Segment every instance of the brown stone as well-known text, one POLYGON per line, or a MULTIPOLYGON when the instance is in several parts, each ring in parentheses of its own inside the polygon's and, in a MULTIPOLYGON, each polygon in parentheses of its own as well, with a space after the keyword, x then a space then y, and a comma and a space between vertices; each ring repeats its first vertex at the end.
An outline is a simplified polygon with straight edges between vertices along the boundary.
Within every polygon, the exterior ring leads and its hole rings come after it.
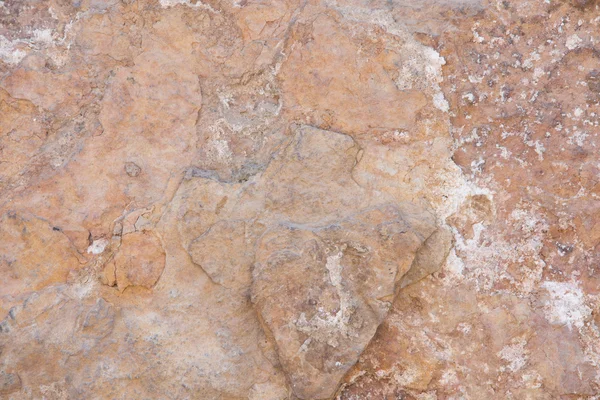
POLYGON ((20 390, 22 385, 21 381, 18 375, 14 373, 8 373, 4 371, 0 371, 0 394, 7 395, 16 391, 20 390))
POLYGON ((284 224, 266 232, 261 238, 253 272, 253 300, 257 306, 262 320, 275 339, 280 361, 295 394, 302 399, 324 399, 333 396, 342 377, 355 363, 385 317, 393 298, 396 284, 409 268, 423 240, 423 233, 405 221, 401 211, 391 205, 368 210, 344 220, 326 226, 313 228, 284 224))
MULTIPOLYGON (((165 254, 159 239, 151 233, 143 232, 136 232, 122 236, 121 246, 117 252, 114 259, 116 284, 121 292, 130 286, 140 286, 150 289, 154 286, 160 277, 165 267, 165 254)), ((107 284, 114 283, 107 277, 107 284)))
POLYGON ((600 117, 600 4, 595 0, 397 0, 272 0, 0 1, 0 398, 14 399, 346 399, 591 399, 600 395, 600 274, 600 166, 598 158, 600 117))

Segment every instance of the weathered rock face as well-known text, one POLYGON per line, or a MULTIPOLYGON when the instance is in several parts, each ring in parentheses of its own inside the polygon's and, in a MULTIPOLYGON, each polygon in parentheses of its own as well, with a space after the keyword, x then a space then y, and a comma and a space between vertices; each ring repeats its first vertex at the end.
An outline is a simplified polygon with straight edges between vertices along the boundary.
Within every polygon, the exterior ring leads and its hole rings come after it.
POLYGON ((0 399, 148 398, 193 399, 592 399, 600 395, 600 302, 597 271, 600 247, 600 166, 597 152, 600 108, 600 3, 589 0, 556 1, 422 0, 309 0, 264 2, 249 0, 83 0, 73 1, 0 1, 0 399))
POLYGON ((452 244, 448 232, 437 228, 433 213, 408 203, 390 202, 391 198, 366 191, 352 179, 360 148, 350 136, 307 126, 291 127, 295 134, 261 174, 242 184, 222 182, 208 171, 197 169, 190 170, 173 201, 179 208, 177 215, 184 215, 184 221, 174 221, 165 216, 164 223, 180 225, 190 257, 215 283, 239 295, 250 295, 263 329, 276 350, 277 358, 294 394, 303 399, 329 398, 333 396, 348 369, 354 365, 387 314, 402 278, 415 281, 440 268, 452 244), (189 204, 191 198, 202 200, 196 204, 189 204))
POLYGON ((341 379, 358 358, 387 314, 394 291, 395 281, 407 271, 416 251, 423 242, 422 234, 407 223, 396 208, 390 206, 366 211, 349 219, 318 228, 287 224, 270 229, 260 239, 253 274, 253 297, 261 318, 276 342, 279 359, 296 395, 303 399, 330 398, 334 394, 341 379))

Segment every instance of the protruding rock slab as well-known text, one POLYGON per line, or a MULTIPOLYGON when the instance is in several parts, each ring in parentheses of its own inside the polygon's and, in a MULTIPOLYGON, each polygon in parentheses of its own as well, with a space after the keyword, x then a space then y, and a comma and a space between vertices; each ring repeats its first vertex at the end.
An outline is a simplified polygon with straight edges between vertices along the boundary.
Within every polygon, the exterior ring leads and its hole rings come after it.
POLYGON ((353 170, 361 158, 361 147, 351 136, 304 125, 293 125, 292 130, 295 134, 275 156, 268 166, 245 187, 221 181, 206 171, 198 171, 198 182, 185 182, 181 194, 181 229, 188 238, 185 246, 192 261, 204 270, 212 282, 243 296, 250 292, 269 341, 274 348, 295 396, 306 399, 328 398, 333 395, 345 373, 354 365, 387 314, 401 279, 410 271, 408 284, 438 269, 448 253, 452 238, 448 231, 439 230, 433 214, 420 206, 398 201, 362 187, 353 179, 353 170))
POLYGON ((430 232, 430 226, 411 226, 396 206, 388 205, 363 211, 350 218, 318 228, 285 224, 272 228, 264 234, 258 245, 253 277, 253 300, 265 326, 270 332, 277 346, 280 361, 296 395, 303 399, 319 399, 332 397, 342 377, 356 361, 385 317, 393 299, 396 283, 409 269, 416 254, 430 232))

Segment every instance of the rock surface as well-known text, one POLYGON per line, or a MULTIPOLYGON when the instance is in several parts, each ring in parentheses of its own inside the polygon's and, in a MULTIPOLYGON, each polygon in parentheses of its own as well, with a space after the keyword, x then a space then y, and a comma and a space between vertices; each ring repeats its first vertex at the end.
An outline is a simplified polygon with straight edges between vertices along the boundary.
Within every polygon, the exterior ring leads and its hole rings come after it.
POLYGON ((84 0, 72 1, 0 1, 0 395, 2 399, 353 399, 594 399, 600 396, 600 161, 597 152, 600 117, 600 3, 593 0, 442 0, 274 0, 84 0))

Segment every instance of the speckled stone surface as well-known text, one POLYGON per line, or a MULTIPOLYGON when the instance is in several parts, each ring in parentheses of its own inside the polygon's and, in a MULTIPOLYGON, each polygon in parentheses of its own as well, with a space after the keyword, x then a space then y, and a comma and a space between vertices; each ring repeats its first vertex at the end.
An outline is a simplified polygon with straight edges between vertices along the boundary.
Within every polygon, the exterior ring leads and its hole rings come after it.
POLYGON ((600 3, 595 0, 203 0, 0 0, 0 399, 143 399, 288 400, 600 399, 600 155, 600 3))

